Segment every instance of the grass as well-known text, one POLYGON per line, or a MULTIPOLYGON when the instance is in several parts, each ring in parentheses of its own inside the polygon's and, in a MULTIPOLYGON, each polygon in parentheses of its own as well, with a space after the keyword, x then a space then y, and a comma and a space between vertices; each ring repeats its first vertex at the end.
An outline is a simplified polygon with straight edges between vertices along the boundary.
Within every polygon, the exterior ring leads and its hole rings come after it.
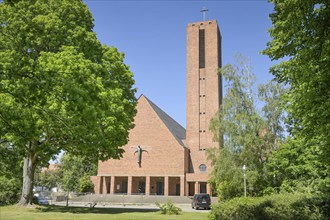
POLYGON ((147 220, 161 220, 163 219, 174 220, 178 219, 183 220, 192 220, 196 219, 200 220, 207 219, 208 213, 188 212, 184 212, 179 215, 164 215, 160 214, 159 210, 153 209, 140 209, 118 208, 98 208, 76 207, 50 206, 21 207, 18 206, 7 206, 3 207, 0 207, 0 220, 45 220, 43 219, 51 220, 78 220, 82 219, 87 220, 119 220, 140 220, 138 219, 147 220))

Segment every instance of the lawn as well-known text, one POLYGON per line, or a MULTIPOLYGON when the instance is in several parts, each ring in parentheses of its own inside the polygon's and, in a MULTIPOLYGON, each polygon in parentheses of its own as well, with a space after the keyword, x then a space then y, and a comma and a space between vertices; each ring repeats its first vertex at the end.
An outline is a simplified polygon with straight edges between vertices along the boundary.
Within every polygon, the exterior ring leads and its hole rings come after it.
POLYGON ((3 220, 78 220, 82 219, 87 220, 134 220, 140 220, 138 219, 147 220, 159 220, 165 219, 174 220, 178 219, 183 220, 192 220, 196 219, 200 220, 207 219, 208 213, 184 212, 179 215, 163 215, 157 210, 139 209, 117 208, 98 208, 76 207, 50 206, 22 207, 14 206, 7 206, 3 207, 0 207, 0 219, 3 220))

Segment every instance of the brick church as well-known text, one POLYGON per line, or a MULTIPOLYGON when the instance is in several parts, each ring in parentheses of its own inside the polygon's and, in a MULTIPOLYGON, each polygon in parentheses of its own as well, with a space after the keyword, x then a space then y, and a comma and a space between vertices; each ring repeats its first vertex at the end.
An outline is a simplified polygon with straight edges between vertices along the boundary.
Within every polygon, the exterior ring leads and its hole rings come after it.
POLYGON ((206 148, 219 147, 218 143, 213 141, 213 135, 208 129, 210 120, 218 110, 222 99, 222 81, 218 71, 221 66, 221 34, 216 20, 189 23, 187 27, 187 34, 186 101, 186 129, 179 124, 144 95, 139 96, 137 107, 137 114, 134 119, 135 127, 130 131, 128 144, 122 147, 125 151, 121 159, 112 159, 98 163, 98 171, 97 176, 92 176, 95 194, 127 194, 132 195, 137 194, 175 196, 190 196, 196 193, 212 193, 211 187, 207 182, 212 169, 210 164, 206 157, 206 148))

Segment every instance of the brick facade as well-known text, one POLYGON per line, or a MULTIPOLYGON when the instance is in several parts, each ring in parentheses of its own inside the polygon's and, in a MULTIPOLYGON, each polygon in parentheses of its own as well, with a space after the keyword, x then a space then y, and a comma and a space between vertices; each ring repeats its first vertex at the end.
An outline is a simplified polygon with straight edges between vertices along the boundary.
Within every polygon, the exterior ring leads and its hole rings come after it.
POLYGON ((91 178, 94 184, 95 193, 104 194, 121 193, 125 194, 170 195, 186 196, 201 192, 211 193, 211 189, 207 182, 211 167, 206 158, 205 149, 209 147, 217 147, 218 143, 212 141, 212 136, 208 128, 211 117, 217 112, 221 99, 221 79, 216 72, 221 65, 221 38, 219 29, 216 21, 205 21, 201 22, 188 24, 187 31, 187 125, 187 131, 146 97, 142 95, 138 98, 137 113, 134 119, 135 127, 130 131, 128 144, 122 147, 125 151, 121 160, 112 159, 98 163, 98 175, 91 178), (201 46, 200 29, 205 33, 201 46), (205 60, 201 67, 201 57, 202 52, 205 60))
MULTIPOLYGON (((189 171, 186 175, 186 180, 190 188, 197 182, 206 182, 211 169, 211 165, 206 158, 206 148, 214 147, 218 147, 219 143, 213 141, 213 135, 209 130, 209 122, 218 110, 222 99, 222 90, 221 77, 218 73, 218 70, 221 66, 221 38, 220 31, 216 20, 210 20, 212 21, 197 22, 189 24, 187 28, 187 71, 186 75, 187 87, 187 104, 186 115, 187 119, 186 130, 186 146, 190 149, 191 165, 189 171), (199 174, 200 164, 206 164, 206 172, 199 174), (201 37, 206 38, 202 42, 201 37)), ((200 187, 195 186, 195 193, 199 192, 200 187)))

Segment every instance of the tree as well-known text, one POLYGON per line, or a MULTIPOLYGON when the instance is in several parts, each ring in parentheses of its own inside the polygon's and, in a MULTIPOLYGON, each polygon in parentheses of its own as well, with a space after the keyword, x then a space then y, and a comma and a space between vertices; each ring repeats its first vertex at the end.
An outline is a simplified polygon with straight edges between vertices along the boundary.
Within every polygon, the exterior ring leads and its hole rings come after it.
POLYGON ((89 192, 93 190, 94 186, 89 176, 93 176, 97 174, 97 161, 94 157, 92 159, 87 156, 75 155, 68 153, 64 153, 59 162, 56 164, 55 169, 49 170, 40 170, 36 174, 36 182, 38 182, 39 186, 46 187, 50 189, 54 187, 59 187, 66 191, 74 191, 80 193, 89 192))
POLYGON ((60 186, 59 185, 59 183, 61 179, 61 177, 58 169, 52 170, 48 170, 50 169, 44 170, 41 169, 36 172, 34 185, 36 185, 48 188, 49 189, 60 186))
POLYGON ((307 147, 317 145, 323 153, 319 154, 324 164, 330 165, 330 140, 329 136, 330 124, 330 42, 330 2, 327 0, 288 0, 284 1, 274 0, 269 1, 274 4, 274 12, 269 16, 272 22, 272 26, 269 31, 272 40, 268 42, 267 47, 263 52, 273 60, 282 60, 279 64, 275 65, 270 69, 278 82, 287 84, 289 87, 289 93, 285 96, 286 104, 286 110, 288 114, 288 122, 291 135, 304 139, 302 143, 307 147))
POLYGON ((136 113, 135 107, 136 103, 133 75, 127 66, 123 63, 124 55, 118 52, 116 48, 110 48, 99 43, 93 30, 93 19, 86 5, 80 0, 31 0, 9 1, 0 3, 0 139, 12 144, 24 158, 23 186, 20 204, 26 204, 31 203, 34 173, 37 166, 48 163, 51 158, 62 150, 78 155, 89 155, 95 159, 105 160, 109 158, 119 158, 124 150, 120 147, 127 143, 128 133, 133 126, 133 119, 136 113))
POLYGON ((265 165, 272 151, 277 150, 277 145, 283 137, 283 128, 281 127, 283 115, 281 104, 281 96, 286 91, 277 84, 273 82, 260 86, 259 91, 259 99, 265 103, 261 111, 257 108, 258 96, 254 93, 255 89, 254 85, 255 77, 251 71, 251 68, 243 56, 237 56, 235 65, 226 65, 220 71, 225 81, 225 87, 226 91, 220 111, 211 121, 210 128, 218 139, 223 136, 224 142, 223 149, 218 150, 209 150, 208 154, 213 166, 213 179, 210 181, 215 185, 218 190, 218 194, 224 199, 228 199, 239 195, 243 192, 242 177, 243 177, 242 168, 243 164, 247 165, 248 187, 248 193, 260 195, 267 184, 265 170, 265 165))
POLYGON ((329 179, 327 179, 328 171, 326 165, 319 160, 318 159, 322 152, 318 145, 306 146, 302 138, 296 138, 288 137, 282 144, 281 142, 279 149, 270 156, 267 166, 269 176, 273 176, 275 181, 271 185, 276 188, 279 188, 283 192, 299 192, 318 193, 329 187, 329 179))
POLYGON ((73 191, 81 193, 82 192, 89 192, 93 188, 93 184, 89 177, 97 174, 97 160, 91 160, 85 156, 81 156, 65 153, 61 158, 58 167, 58 172, 61 177, 59 181, 61 188, 67 191, 73 191))
POLYGON ((240 168, 241 161, 238 155, 233 153, 226 147, 220 149, 216 148, 212 148, 208 149, 208 158, 212 161, 213 167, 212 173, 211 177, 209 181, 217 192, 217 196, 219 197, 221 201, 236 197, 242 196, 243 188, 242 179, 242 175, 243 177, 241 166, 240 168))

